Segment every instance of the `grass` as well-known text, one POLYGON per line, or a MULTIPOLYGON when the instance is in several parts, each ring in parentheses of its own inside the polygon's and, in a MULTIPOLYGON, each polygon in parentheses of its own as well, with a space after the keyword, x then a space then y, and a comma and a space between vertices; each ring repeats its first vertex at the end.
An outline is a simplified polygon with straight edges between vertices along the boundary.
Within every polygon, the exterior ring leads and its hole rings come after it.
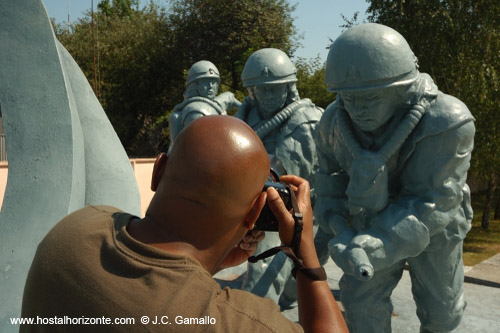
POLYGON ((493 220, 494 212, 491 212, 489 229, 485 230, 481 228, 481 224, 482 212, 486 194, 484 193, 472 194, 472 203, 474 212, 474 216, 472 224, 472 228, 467 235, 463 247, 464 251, 463 255, 464 265, 468 266, 472 266, 500 252, 500 220, 493 220))

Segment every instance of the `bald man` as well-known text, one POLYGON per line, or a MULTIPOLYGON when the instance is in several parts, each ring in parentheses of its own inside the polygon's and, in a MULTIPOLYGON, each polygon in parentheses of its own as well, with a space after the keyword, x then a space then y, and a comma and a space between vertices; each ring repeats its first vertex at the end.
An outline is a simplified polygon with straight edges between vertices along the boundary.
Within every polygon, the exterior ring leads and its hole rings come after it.
MULTIPOLYGON (((290 244, 294 228, 294 219, 275 190, 262 191, 270 166, 265 148, 252 129, 241 121, 231 117, 209 116, 196 120, 179 134, 169 156, 162 153, 155 162, 152 179, 152 189, 156 191, 143 220, 112 207, 90 206, 67 216, 52 229, 38 247, 25 287, 21 316, 35 318, 36 325, 21 325, 21 331, 49 331, 87 330, 149 332, 219 332, 252 331, 259 332, 346 331, 345 323, 326 282, 314 280, 301 271, 297 272, 300 325, 283 317, 274 302, 240 290, 221 289, 211 276, 221 269, 241 264, 255 251, 258 242, 265 235, 252 230, 266 200, 279 221, 280 236, 284 244, 290 244), (66 325, 42 325, 50 319, 66 325), (134 323, 123 324, 124 318, 134 318, 134 323)), ((304 216, 304 227, 299 254, 305 269, 320 267, 314 247, 309 184, 301 178, 288 176, 282 180, 288 182, 296 189, 299 208, 304 216)))

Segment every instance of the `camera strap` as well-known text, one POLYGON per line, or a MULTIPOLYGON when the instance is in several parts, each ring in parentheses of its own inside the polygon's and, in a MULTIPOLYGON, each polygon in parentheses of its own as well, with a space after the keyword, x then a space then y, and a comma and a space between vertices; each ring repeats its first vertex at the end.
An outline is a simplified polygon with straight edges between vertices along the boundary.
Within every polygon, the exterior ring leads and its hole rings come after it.
POLYGON ((257 256, 252 256, 247 259, 251 263, 255 263, 260 260, 270 257, 280 252, 282 252, 292 260, 294 264, 294 267, 291 274, 296 277, 296 271, 299 270, 311 280, 319 280, 323 281, 326 280, 326 274, 323 267, 309 269, 304 267, 303 261, 299 257, 299 252, 303 227, 303 216, 299 209, 294 191, 290 189, 291 204, 293 209, 294 231, 290 246, 277 246, 266 251, 257 256))
POLYGON ((281 251, 283 252, 294 261, 294 263, 301 261, 298 256, 300 247, 301 237, 303 226, 303 216, 300 212, 298 206, 296 197, 294 191, 290 189, 290 197, 293 210, 294 227, 294 231, 291 242, 291 246, 280 246, 272 248, 264 252, 257 256, 252 256, 248 258, 248 262, 254 263, 260 260, 267 258, 276 254, 281 251))

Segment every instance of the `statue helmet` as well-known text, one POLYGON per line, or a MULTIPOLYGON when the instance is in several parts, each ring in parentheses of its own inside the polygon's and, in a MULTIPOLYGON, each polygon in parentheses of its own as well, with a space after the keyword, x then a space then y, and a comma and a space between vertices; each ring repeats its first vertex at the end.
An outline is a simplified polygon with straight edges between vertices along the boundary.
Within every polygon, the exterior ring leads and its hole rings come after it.
POLYGON ((220 79, 219 72, 216 66, 211 62, 206 60, 202 60, 193 64, 189 70, 188 73, 186 85, 189 85, 190 83, 203 78, 215 78, 219 83, 220 79))
POLYGON ((352 27, 341 34, 330 47, 326 66, 325 81, 330 92, 352 91, 381 88, 408 84, 416 80, 419 76, 417 59, 413 53, 404 37, 392 28, 379 24, 369 23, 352 27))
POLYGON ((298 81, 296 75, 297 71, 294 65, 289 58, 286 53, 278 49, 272 48, 264 48, 253 53, 248 59, 244 67, 241 77, 243 83, 243 87, 248 87, 257 85, 286 83, 298 81))

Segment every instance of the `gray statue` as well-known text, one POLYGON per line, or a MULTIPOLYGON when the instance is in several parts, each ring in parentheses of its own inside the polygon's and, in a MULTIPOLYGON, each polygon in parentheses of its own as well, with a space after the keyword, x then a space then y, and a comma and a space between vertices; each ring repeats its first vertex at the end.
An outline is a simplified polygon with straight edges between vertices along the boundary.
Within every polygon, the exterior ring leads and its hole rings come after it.
POLYGON ((217 96, 220 80, 219 72, 216 66, 209 61, 201 60, 192 65, 188 73, 183 102, 175 106, 173 111, 169 119, 171 144, 182 129, 195 119, 207 115, 227 115, 226 110, 236 108, 238 108, 241 104, 234 96, 232 92, 226 92, 217 96))
POLYGON ((63 217, 76 210, 92 204, 104 204, 132 210, 134 214, 140 214, 140 197, 132 166, 121 143, 85 76, 67 50, 57 41, 48 15, 41 0, 24 0, 10 1, 0 0, 0 104, 6 136, 9 162, 8 180, 0 218, 0 332, 19 332, 19 326, 11 324, 10 318, 20 317, 23 290, 27 275, 38 244, 52 227, 63 217))
POLYGON ((327 60, 326 81, 329 91, 338 93, 336 101, 328 106, 317 128, 316 139, 320 169, 316 177, 316 195, 315 215, 320 223, 320 231, 332 235, 328 245, 331 257, 345 272, 340 282, 341 300, 344 305, 347 323, 351 332, 391 332, 390 296, 401 277, 405 263, 409 265, 413 292, 422 332, 450 331, 459 325, 464 309, 462 248, 463 240, 471 225, 472 213, 469 188, 466 183, 475 131, 474 120, 466 106, 458 99, 440 92, 428 74, 418 72, 417 60, 406 41, 398 32, 386 26, 375 24, 362 24, 345 31, 331 46, 327 60))
MULTIPOLYGON (((317 162, 316 149, 312 132, 321 117, 323 110, 317 107, 308 99, 300 99, 296 86, 296 68, 285 53, 279 49, 267 48, 256 51, 251 55, 245 65, 242 75, 243 86, 248 89, 249 95, 243 102, 235 116, 247 122, 256 132, 263 142, 268 154, 272 155, 272 161, 281 166, 287 173, 298 175, 306 179, 311 180, 313 172, 317 170, 317 162)), ((249 264, 246 277, 242 288, 261 296, 265 296, 273 299, 282 306, 288 306, 296 300, 295 283, 288 283, 285 289, 285 284, 290 277, 292 262, 281 253, 275 256, 265 259, 254 264, 249 264)), ((280 240, 276 233, 268 232, 264 240, 259 243, 257 254, 272 247, 280 245, 280 240)))

